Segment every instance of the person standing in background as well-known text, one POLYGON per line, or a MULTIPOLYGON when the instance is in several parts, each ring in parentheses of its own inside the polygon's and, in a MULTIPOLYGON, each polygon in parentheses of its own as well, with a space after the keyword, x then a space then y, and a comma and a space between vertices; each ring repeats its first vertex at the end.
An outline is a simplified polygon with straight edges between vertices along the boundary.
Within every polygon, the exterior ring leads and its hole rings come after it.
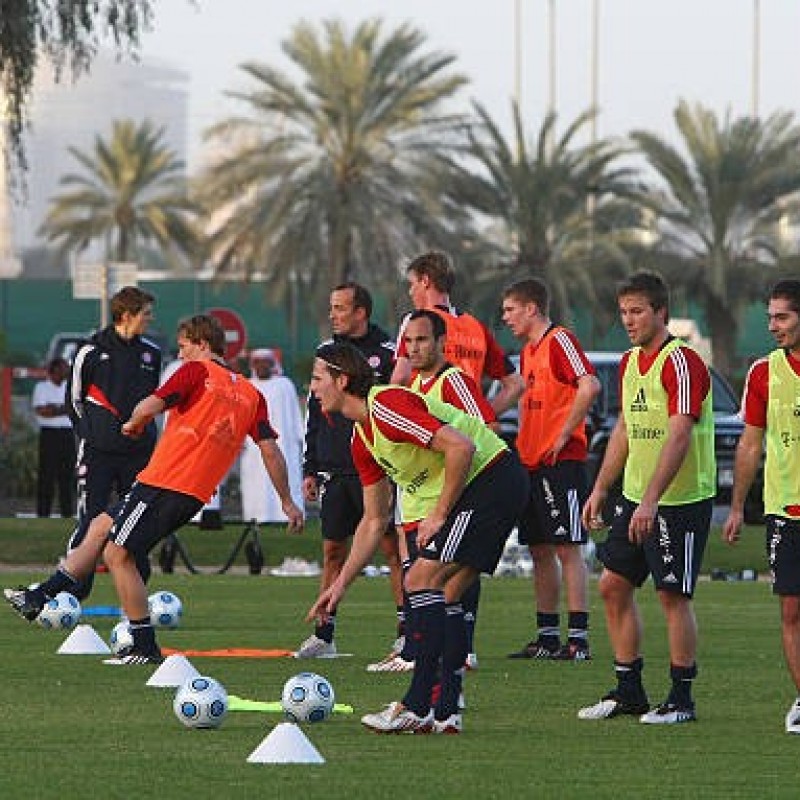
MULTIPOLYGON (((302 508, 302 477, 303 423, 297 391, 292 381, 283 374, 275 352, 266 348, 252 350, 250 356, 251 382, 265 398, 269 411, 271 425, 278 435, 277 444, 283 455, 286 463, 290 492, 295 505, 302 508)), ((240 462, 242 505, 242 516, 245 521, 254 520, 259 523, 287 521, 279 496, 265 469, 258 445, 248 437, 240 462)))
POLYGON ((524 343, 520 359, 520 371, 526 386, 520 405, 520 425, 516 448, 532 482, 529 503, 519 525, 519 542, 528 546, 534 564, 533 579, 536 607, 536 635, 520 650, 510 654, 511 658, 547 659, 582 661, 591 659, 588 637, 587 567, 583 558, 582 546, 588 539, 586 528, 581 524, 580 509, 588 494, 586 472, 587 444, 585 421, 592 403, 600 391, 600 384, 575 334, 549 319, 549 289, 541 280, 532 278, 516 282, 504 291, 502 305, 503 319, 513 334, 524 343), (560 628, 559 601, 562 579, 565 589, 568 615, 567 638, 562 647, 560 628))
MULTIPOLYGON (((138 402, 153 393, 160 383, 162 356, 160 347, 142 337, 153 317, 154 296, 138 287, 127 286, 112 296, 110 303, 112 324, 96 333, 75 354, 67 390, 67 408, 78 442, 77 469, 78 521, 67 547, 68 551, 77 547, 85 536, 92 518, 107 509, 114 491, 120 498, 130 489, 138 473, 147 464, 156 444, 157 428, 152 420, 138 438, 125 436, 121 429, 138 402)), ((93 582, 93 572, 75 586, 75 596, 82 600, 89 596, 93 582)), ((137 565, 145 583, 151 572, 147 553, 138 554, 137 565)))
POLYGON ((38 517, 50 517, 53 498, 56 486, 58 490, 59 510, 62 517, 71 517, 75 510, 74 478, 76 455, 75 439, 65 403, 66 381, 70 365, 62 358, 54 358, 47 365, 48 378, 36 384, 33 391, 32 404, 39 428, 38 451, 38 466, 36 512, 38 517))

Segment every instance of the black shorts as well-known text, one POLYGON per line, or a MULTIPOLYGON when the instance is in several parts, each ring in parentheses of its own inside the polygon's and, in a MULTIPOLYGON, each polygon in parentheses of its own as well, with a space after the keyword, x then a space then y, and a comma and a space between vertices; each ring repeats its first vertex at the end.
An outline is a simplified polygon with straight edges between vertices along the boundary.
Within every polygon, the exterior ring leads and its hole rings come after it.
POLYGON ((329 473, 321 473, 319 486, 321 533, 323 539, 340 542, 352 537, 363 515, 363 490, 359 477, 355 475, 341 475, 329 473))
POLYGON ((770 567, 774 594, 789 596, 800 596, 800 521, 772 515, 768 515, 766 519, 766 543, 767 555, 770 567))
POLYGON ((475 478, 466 488, 454 506, 437 535, 418 553, 418 557, 447 563, 452 562, 473 567, 480 572, 493 573, 500 559, 505 543, 527 502, 529 484, 526 473, 515 453, 507 452, 475 478))
POLYGON ((530 485, 529 502, 520 520, 518 539, 521 544, 531 545, 542 544, 584 544, 589 537, 581 522, 581 509, 587 497, 587 480, 584 462, 564 461, 551 466, 545 466, 529 471, 530 485))
POLYGON ((120 504, 109 510, 109 514, 115 518, 107 540, 123 547, 134 555, 148 553, 157 543, 189 522, 203 507, 203 502, 189 495, 136 482, 120 504))
POLYGON ((597 556, 607 569, 621 575, 636 586, 641 586, 650 574, 657 589, 692 597, 697 581, 708 536, 713 503, 712 499, 676 506, 659 506, 656 519, 656 529, 641 545, 630 543, 628 532, 631 517, 638 505, 623 497, 616 505, 615 515, 606 541, 598 545, 597 556))

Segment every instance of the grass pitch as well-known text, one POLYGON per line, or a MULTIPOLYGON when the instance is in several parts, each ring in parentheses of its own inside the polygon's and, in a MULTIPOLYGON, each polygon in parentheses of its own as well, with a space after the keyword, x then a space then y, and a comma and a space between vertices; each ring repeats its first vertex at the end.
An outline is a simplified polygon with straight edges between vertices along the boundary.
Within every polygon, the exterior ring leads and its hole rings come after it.
MULTIPOLYGON (((325 674, 335 687, 338 701, 354 705, 356 713, 304 728, 327 762, 323 765, 250 765, 245 759, 281 719, 276 714, 230 713, 221 730, 186 730, 172 714, 172 690, 145 687, 152 668, 103 666, 101 657, 55 655, 65 633, 43 631, 0 607, 0 703, 3 737, 0 753, 0 798, 81 798, 354 798, 384 796, 426 798, 549 798, 796 797, 800 738, 783 733, 783 716, 794 695, 780 651, 777 604, 765 583, 702 582, 696 597, 701 639, 696 697, 700 722, 682 726, 644 726, 629 718, 596 723, 576 720, 577 707, 597 700, 613 683, 605 627, 595 585, 591 586, 593 661, 579 664, 511 661, 504 656, 531 637, 531 582, 518 578, 484 580, 478 635, 479 669, 468 676, 464 735, 456 737, 380 736, 365 731, 358 717, 402 695, 409 676, 365 673, 365 664, 382 656, 393 636, 394 614, 386 579, 359 579, 340 610, 338 645, 353 657, 318 661, 193 658, 196 669, 221 681, 230 692, 250 699, 277 700, 285 679, 307 667, 325 674)), ((175 591, 185 603, 183 627, 160 634, 161 645, 203 649, 229 647, 294 648, 310 632, 301 619, 316 594, 317 579, 238 576, 154 575, 150 587, 175 591)), ((648 584, 640 593, 646 629, 646 684, 653 703, 662 700, 668 688, 665 634, 654 593, 648 584)), ((116 603, 109 577, 100 575, 91 604, 116 603)), ((24 573, 0 575, 5 586, 42 577, 24 573)), ((104 638, 115 620, 89 618, 104 638)))

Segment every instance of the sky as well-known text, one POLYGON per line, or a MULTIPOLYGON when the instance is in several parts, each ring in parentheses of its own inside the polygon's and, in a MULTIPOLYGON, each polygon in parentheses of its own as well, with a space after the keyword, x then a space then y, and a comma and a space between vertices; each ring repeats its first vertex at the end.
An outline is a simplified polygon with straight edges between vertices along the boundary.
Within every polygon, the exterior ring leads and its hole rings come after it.
POLYGON ((291 69, 280 47, 298 21, 338 18, 353 26, 368 18, 383 18, 389 26, 409 22, 426 34, 429 48, 457 55, 455 67, 470 80, 459 101, 466 108, 472 99, 481 102, 501 124, 508 124, 510 104, 519 77, 521 109, 529 129, 536 131, 548 107, 550 79, 550 8, 555 8, 555 107, 562 121, 570 120, 591 105, 591 18, 594 1, 598 9, 598 135, 620 135, 641 127, 675 138, 672 114, 679 98, 701 102, 722 114, 729 110, 735 115, 750 113, 753 104, 754 22, 760 21, 758 112, 763 116, 780 109, 800 109, 800 47, 800 2, 796 0, 402 0, 172 0, 156 3, 154 28, 143 37, 142 55, 179 67, 190 76, 190 164, 198 158, 203 129, 240 109, 223 92, 251 85, 237 66, 252 59, 291 69))

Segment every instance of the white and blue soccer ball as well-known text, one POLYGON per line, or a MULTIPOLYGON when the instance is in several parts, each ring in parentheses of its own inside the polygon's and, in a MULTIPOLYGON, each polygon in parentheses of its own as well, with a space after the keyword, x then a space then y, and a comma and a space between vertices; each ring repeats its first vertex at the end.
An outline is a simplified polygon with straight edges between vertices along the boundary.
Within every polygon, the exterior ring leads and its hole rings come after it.
POLYGON ((227 713, 229 704, 226 690, 219 682, 212 678, 204 676, 195 676, 188 679, 177 689, 173 703, 173 709, 178 719, 187 727, 205 729, 216 728, 221 725, 227 713))
POLYGON ((118 654, 126 648, 133 645, 133 639, 128 620, 124 619, 112 628, 109 638, 109 644, 113 653, 118 654))
POLYGON ((48 600, 36 620, 39 625, 46 629, 69 629, 74 627, 78 624, 82 612, 80 603, 76 597, 67 592, 60 592, 54 597, 48 600))
POLYGON ((283 688, 281 702, 286 718, 295 723, 307 723, 320 722, 326 720, 333 711, 335 700, 334 690, 330 682, 324 677, 318 674, 309 672, 303 672, 294 676, 287 681, 283 688))
POLYGON ((148 599, 148 605, 152 624, 156 627, 173 629, 179 627, 182 618, 183 608, 181 600, 174 594, 168 591, 159 591, 152 594, 148 599))

